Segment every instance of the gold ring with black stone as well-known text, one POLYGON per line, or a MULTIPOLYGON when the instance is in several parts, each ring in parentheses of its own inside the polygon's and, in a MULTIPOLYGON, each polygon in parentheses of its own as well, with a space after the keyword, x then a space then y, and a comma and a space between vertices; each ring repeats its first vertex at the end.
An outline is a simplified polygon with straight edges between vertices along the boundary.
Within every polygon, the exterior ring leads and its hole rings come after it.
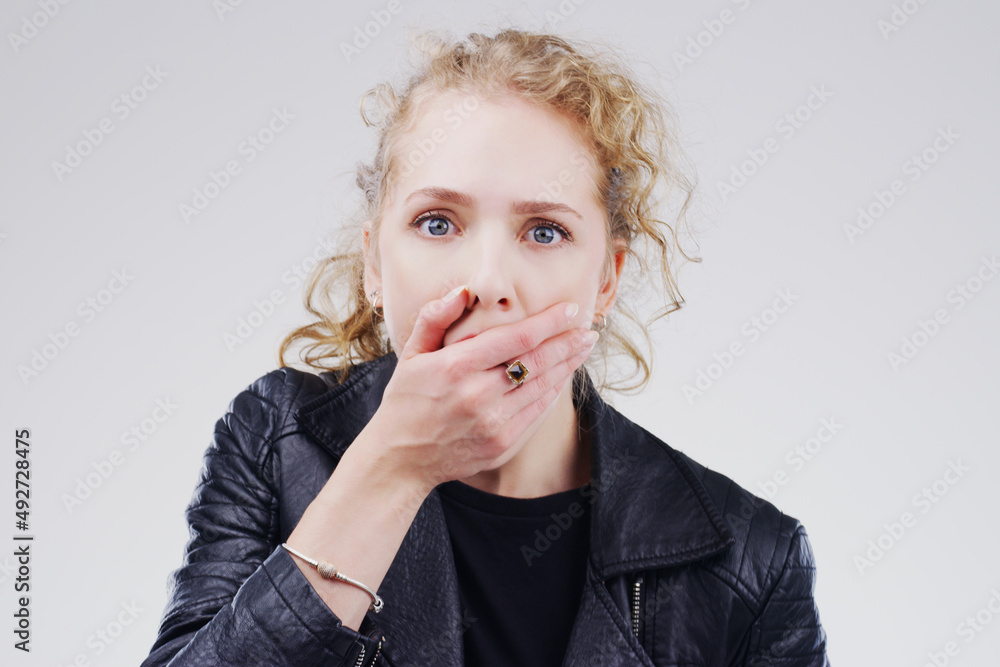
POLYGON ((529 373, 528 369, 519 359, 506 368, 506 372, 507 376, 515 386, 520 386, 529 373))

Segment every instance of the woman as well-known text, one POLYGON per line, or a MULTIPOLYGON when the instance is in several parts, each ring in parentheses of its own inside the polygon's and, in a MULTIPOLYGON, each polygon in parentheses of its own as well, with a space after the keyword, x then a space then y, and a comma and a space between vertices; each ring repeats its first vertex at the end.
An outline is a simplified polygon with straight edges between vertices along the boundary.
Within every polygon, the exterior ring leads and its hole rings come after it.
POLYGON ((623 351, 635 361, 640 386, 648 377, 648 364, 620 328, 627 314, 615 303, 629 257, 645 269, 643 246, 658 249, 642 280, 660 276, 675 308, 681 303, 671 281, 673 230, 654 218, 653 188, 664 184, 689 197, 665 111, 615 60, 553 36, 508 30, 491 37, 475 34, 458 44, 429 40, 427 65, 401 93, 383 85, 370 96, 386 108, 377 124, 381 132, 376 159, 357 174, 368 204, 358 252, 336 257, 314 273, 307 305, 318 321, 291 334, 282 345, 282 365, 239 394, 220 423, 187 514, 192 536, 147 664, 279 665, 824 665, 825 639, 812 597, 813 563, 807 536, 798 522, 661 442, 604 403, 583 365, 595 352, 623 351), (310 341, 306 362, 337 372, 307 373, 284 366, 284 353, 300 341, 310 341), (332 298, 339 278, 347 280, 348 314, 342 318, 332 298))

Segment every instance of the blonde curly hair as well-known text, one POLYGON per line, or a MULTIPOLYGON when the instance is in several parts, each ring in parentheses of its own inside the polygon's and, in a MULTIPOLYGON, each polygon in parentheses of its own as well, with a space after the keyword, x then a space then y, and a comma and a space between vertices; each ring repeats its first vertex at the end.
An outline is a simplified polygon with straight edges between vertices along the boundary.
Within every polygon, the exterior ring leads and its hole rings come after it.
MULTIPOLYGON (((684 302, 676 283, 677 255, 698 263, 679 243, 676 227, 656 218, 659 206, 670 206, 683 226, 697 185, 681 147, 668 104, 652 90, 640 85, 620 57, 610 49, 598 51, 591 42, 572 42, 559 36, 506 28, 492 36, 474 33, 459 41, 432 31, 420 32, 412 42, 423 62, 403 87, 384 82, 368 90, 359 101, 364 124, 377 129, 379 142, 373 162, 356 164, 356 183, 365 197, 354 223, 372 219, 372 234, 376 236, 386 198, 392 192, 402 158, 395 150, 400 138, 415 124, 424 100, 445 91, 513 94, 575 120, 589 144, 600 173, 596 193, 608 214, 608 238, 625 240, 628 260, 622 277, 635 273, 637 286, 663 285, 664 304, 643 321, 619 294, 614 311, 586 367, 597 375, 597 386, 623 392, 640 390, 649 381, 652 347, 647 328, 656 320, 680 308, 684 302), (632 368, 615 381, 608 378, 609 360, 616 355, 630 361, 632 368), (644 340, 645 355, 633 341, 634 335, 644 340)), ((293 345, 303 344, 299 359, 317 370, 338 370, 342 382, 354 365, 392 352, 384 324, 365 295, 363 280, 364 263, 359 228, 341 251, 315 267, 308 278, 303 305, 316 320, 289 333, 279 346, 278 361, 282 367, 293 345)), ((613 248, 608 242, 607 270, 611 268, 613 248)), ((648 307, 648 295, 639 300, 648 307)))

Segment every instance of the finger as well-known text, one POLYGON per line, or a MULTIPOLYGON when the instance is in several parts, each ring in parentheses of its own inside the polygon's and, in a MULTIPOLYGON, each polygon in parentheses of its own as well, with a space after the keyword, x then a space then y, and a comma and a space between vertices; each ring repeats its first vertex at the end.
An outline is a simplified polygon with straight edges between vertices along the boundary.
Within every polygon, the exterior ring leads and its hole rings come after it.
POLYGON ((400 354, 401 359, 408 358, 424 353, 441 349, 445 332, 458 318, 464 312, 466 299, 460 297, 466 292, 466 285, 454 289, 442 298, 430 301, 423 305, 420 310, 412 331, 400 354))
POLYGON ((565 330, 579 309, 577 304, 562 302, 516 323, 501 325, 488 329, 476 336, 461 343, 476 360, 476 365, 485 370, 502 364, 506 367, 509 363, 539 346, 545 340, 565 330))
POLYGON ((573 375, 589 356, 593 347, 576 354, 542 373, 529 382, 527 381, 515 391, 505 395, 503 413, 511 416, 506 420, 507 428, 515 432, 510 435, 515 440, 524 429, 543 414, 556 400, 561 391, 572 381, 573 375))
MULTIPOLYGON (((524 382, 530 381, 532 375, 536 376, 584 351, 589 354, 600 336, 596 331, 585 329, 574 329, 548 339, 537 347, 526 354, 519 356, 517 360, 521 362, 529 371, 529 377, 524 382)), ((507 388, 508 392, 524 385, 514 385, 512 381, 507 388)))

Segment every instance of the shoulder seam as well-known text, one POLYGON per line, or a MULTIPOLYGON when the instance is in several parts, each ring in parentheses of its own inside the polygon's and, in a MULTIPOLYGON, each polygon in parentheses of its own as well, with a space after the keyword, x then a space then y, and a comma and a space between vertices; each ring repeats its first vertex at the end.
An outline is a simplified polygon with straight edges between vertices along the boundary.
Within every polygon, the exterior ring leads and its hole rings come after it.
POLYGON ((258 467, 259 472, 263 473, 268 459, 271 455, 273 443, 286 434, 289 417, 305 383, 305 379, 300 372, 297 383, 289 382, 292 370, 287 367, 282 367, 271 371, 258 380, 250 384, 247 389, 262 401, 273 408, 276 414, 275 425, 273 432, 269 434, 261 434, 261 449, 257 454, 255 463, 258 467), (282 386, 278 403, 264 396, 256 387, 267 382, 274 376, 281 376, 282 386))
MULTIPOLYGON (((767 607, 779 581, 790 566, 789 561, 789 557, 792 552, 793 546, 800 533, 804 533, 804 525, 797 520, 781 512, 781 518, 792 521, 795 528, 788 537, 788 543, 782 558, 782 564, 776 575, 770 577, 761 588, 760 603, 760 609, 758 615, 767 607)), ((777 541, 775 547, 775 552, 778 547, 777 541)), ((769 567, 769 573, 774 571, 769 567)))

